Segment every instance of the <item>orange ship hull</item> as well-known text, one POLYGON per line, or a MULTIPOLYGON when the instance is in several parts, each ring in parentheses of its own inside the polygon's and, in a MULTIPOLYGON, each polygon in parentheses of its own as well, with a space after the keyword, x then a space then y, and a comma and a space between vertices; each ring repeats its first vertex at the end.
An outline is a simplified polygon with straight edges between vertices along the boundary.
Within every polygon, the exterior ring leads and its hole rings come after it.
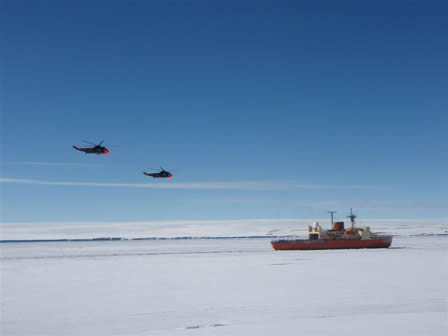
POLYGON ((313 240, 298 239, 284 240, 275 240, 271 241, 272 247, 276 250, 311 250, 334 249, 350 249, 373 248, 388 248, 391 244, 392 240, 392 236, 385 236, 383 237, 377 237, 370 240, 349 240, 345 239, 335 240, 325 240, 321 239, 313 240))

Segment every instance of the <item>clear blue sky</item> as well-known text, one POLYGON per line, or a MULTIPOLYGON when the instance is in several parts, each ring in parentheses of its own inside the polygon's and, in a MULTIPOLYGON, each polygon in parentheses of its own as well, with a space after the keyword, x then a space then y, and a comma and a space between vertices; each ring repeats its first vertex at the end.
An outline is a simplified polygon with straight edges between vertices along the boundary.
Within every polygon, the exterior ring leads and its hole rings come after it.
POLYGON ((412 218, 443 217, 448 203, 447 152, 448 112, 448 4, 443 1, 44 1, 2 0, 0 4, 1 110, 1 221, 86 221, 180 219, 286 218, 322 216, 331 208, 343 212, 352 204, 365 217, 399 217, 412 218), (102 141, 115 145, 108 156, 85 155, 70 148, 83 140, 102 141), (161 166, 176 170, 174 179, 162 181, 145 177, 140 173, 144 168, 161 166), (161 189, 109 185, 116 184, 155 184, 161 189), (48 185, 47 182, 70 182, 65 185, 48 185), (94 183, 99 185, 79 186, 77 182, 94 183), (184 189, 164 189, 171 184, 184 189), (247 186, 246 182, 256 182, 259 187, 247 186))

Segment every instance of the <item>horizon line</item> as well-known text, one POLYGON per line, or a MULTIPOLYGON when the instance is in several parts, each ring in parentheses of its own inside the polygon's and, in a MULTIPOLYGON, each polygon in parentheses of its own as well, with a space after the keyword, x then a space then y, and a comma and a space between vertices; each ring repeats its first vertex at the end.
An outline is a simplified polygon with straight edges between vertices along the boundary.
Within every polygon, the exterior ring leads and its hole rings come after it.
MULTIPOLYGON (((273 218, 249 218, 227 219, 165 219, 143 220, 85 220, 63 221, 54 220, 46 221, 0 221, 0 225, 13 225, 22 224, 26 225, 31 224, 44 224, 51 225, 56 224, 61 225, 68 224, 91 225, 89 224, 104 225, 143 224, 168 224, 212 224, 234 223, 234 224, 251 222, 254 223, 268 223, 274 221, 278 222, 311 221, 317 221, 326 220, 330 221, 330 217, 320 217, 273 218)), ((377 217, 365 217, 362 221, 366 220, 384 222, 382 221, 397 222, 405 221, 410 222, 433 221, 448 220, 448 215, 447 217, 421 218, 399 218, 377 217)))

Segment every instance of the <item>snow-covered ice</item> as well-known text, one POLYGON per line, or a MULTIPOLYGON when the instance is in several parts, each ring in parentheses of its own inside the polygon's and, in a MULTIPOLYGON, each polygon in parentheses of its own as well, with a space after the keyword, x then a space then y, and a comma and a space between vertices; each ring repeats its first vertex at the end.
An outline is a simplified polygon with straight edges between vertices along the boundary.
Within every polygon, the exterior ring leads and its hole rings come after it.
POLYGON ((1 243, 1 335, 256 335, 278 335, 284 333, 295 335, 446 335, 448 326, 448 235, 423 236, 406 234, 395 236, 391 248, 374 250, 295 251, 273 251, 269 239, 215 239, 81 242, 1 243))

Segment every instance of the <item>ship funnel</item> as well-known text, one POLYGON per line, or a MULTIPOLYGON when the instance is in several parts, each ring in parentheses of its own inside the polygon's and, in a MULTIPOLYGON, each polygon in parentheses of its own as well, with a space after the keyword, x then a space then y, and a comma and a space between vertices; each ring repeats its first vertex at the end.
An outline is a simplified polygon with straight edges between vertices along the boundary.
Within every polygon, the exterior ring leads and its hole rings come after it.
POLYGON ((344 230, 344 222, 335 222, 333 225, 333 230, 342 231, 344 230))

